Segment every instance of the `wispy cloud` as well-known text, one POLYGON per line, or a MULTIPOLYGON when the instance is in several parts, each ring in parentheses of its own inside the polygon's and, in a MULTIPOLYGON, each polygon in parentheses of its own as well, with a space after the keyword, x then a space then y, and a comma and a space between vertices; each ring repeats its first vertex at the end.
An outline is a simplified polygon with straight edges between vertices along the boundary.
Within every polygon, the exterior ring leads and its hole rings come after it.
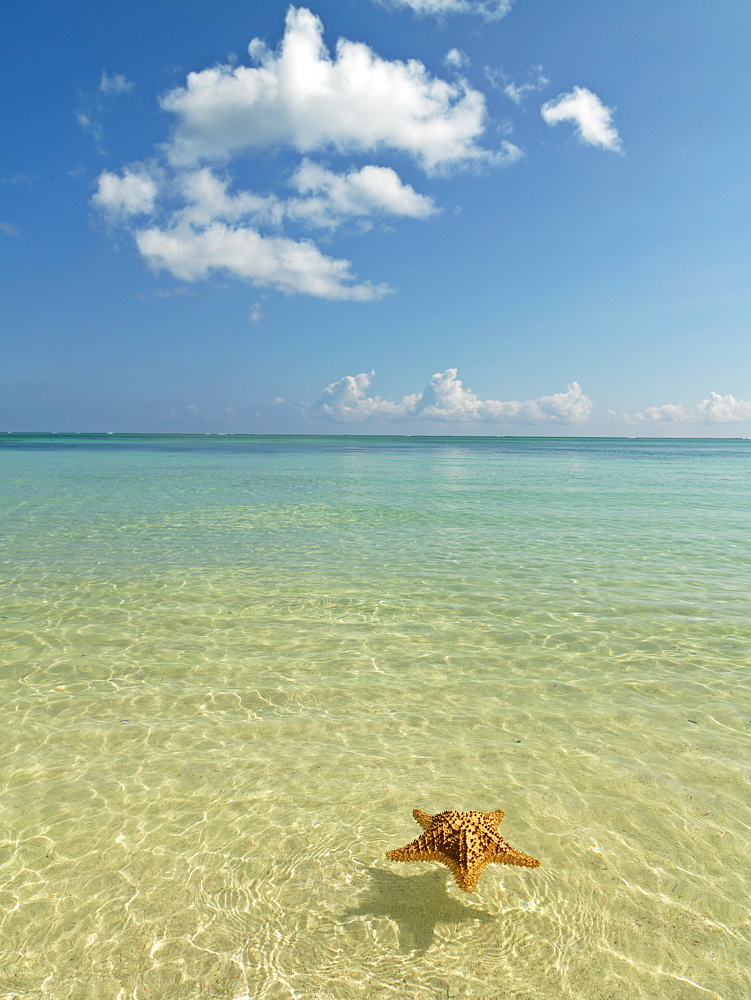
POLYGON ((526 82, 515 83, 512 78, 501 69, 486 67, 485 72, 486 78, 492 86, 503 91, 505 95, 517 105, 521 105, 530 94, 544 89, 550 82, 544 74, 542 65, 535 65, 528 70, 526 82))
POLYGON ((419 16, 427 16, 444 17, 448 15, 465 14, 471 14, 478 15, 488 21, 501 19, 508 14, 513 4, 513 0, 376 0, 384 6, 396 8, 409 8, 419 16))
POLYGON ((15 186, 26 186, 31 187, 35 182, 39 180, 39 175, 34 173, 29 173, 17 172, 10 176, 0 177, 0 184, 7 184, 15 186))
POLYGON ((327 386, 311 409, 311 415, 342 422, 378 420, 423 421, 444 421, 533 424, 546 422, 559 424, 580 423, 588 419, 593 404, 577 382, 572 382, 565 392, 524 401, 483 400, 457 378, 457 369, 450 368, 433 376, 423 390, 394 401, 367 394, 374 375, 373 371, 345 377, 327 386))
POLYGON ((134 90, 135 84, 127 79, 123 74, 114 74, 110 76, 103 70, 99 86, 99 91, 104 94, 120 94, 132 92, 134 90))
POLYGON ((444 58, 444 65, 452 69, 458 70, 466 67, 469 63, 469 59, 463 51, 455 47, 449 50, 444 58))
POLYGON ((178 297, 194 297, 200 294, 196 290, 187 286, 179 286, 172 288, 160 288, 151 293, 156 298, 168 299, 178 297))
POLYGON ((100 154, 105 154, 103 127, 101 121, 103 114, 108 110, 112 98, 133 91, 135 85, 122 74, 114 74, 110 76, 103 71, 96 94, 81 95, 78 109, 74 112, 76 120, 81 129, 92 137, 100 154))
POLYGON ((12 238, 19 236, 19 230, 15 225, 5 222, 0 221, 0 231, 6 236, 12 238))
POLYGON ((164 421, 183 423, 189 422, 198 425, 222 423, 222 424, 235 423, 239 417, 239 410, 232 405, 226 405, 217 411, 207 411, 197 404, 188 404, 182 407, 172 408, 162 414, 164 421))
POLYGON ((81 129, 92 137, 99 152, 104 154, 103 141, 103 131, 101 123, 92 111, 78 111, 74 112, 76 121, 81 129))
POLYGON ((622 143, 617 131, 613 124, 613 109, 606 107, 596 94, 583 87, 575 86, 572 91, 561 95, 543 105, 541 111, 543 119, 551 126, 563 121, 572 121, 576 127, 576 134, 582 142, 613 151, 621 151, 622 143))

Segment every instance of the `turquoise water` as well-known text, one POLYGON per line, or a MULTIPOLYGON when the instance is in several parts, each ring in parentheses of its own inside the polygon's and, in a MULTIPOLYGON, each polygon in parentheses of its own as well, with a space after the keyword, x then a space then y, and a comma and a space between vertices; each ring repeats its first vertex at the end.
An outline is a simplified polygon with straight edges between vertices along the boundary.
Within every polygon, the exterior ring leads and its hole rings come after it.
POLYGON ((5 435, 0 438, 0 554, 3 570, 0 667, 0 998, 314 1000, 465 997, 469 1000, 747 999, 751 994, 751 627, 751 440, 688 441, 510 438, 208 437, 5 435), (475 895, 462 894, 442 865, 390 863, 384 854, 417 836, 413 809, 505 810, 502 836, 543 863, 535 870, 488 865, 475 895))

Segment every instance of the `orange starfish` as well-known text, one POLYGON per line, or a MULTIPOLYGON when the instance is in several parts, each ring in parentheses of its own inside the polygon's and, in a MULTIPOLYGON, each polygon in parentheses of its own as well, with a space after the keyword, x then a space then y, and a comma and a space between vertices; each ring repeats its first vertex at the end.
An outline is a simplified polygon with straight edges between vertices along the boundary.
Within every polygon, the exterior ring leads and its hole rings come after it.
POLYGON ((501 809, 488 813, 474 811, 463 813, 448 810, 433 816, 415 808, 412 815, 425 832, 405 847, 389 851, 386 857, 392 860, 408 862, 417 861, 436 861, 446 865, 452 872, 459 887, 466 892, 475 892, 483 867, 492 862, 528 867, 537 867, 541 862, 509 846, 497 832, 497 827, 504 815, 501 809))

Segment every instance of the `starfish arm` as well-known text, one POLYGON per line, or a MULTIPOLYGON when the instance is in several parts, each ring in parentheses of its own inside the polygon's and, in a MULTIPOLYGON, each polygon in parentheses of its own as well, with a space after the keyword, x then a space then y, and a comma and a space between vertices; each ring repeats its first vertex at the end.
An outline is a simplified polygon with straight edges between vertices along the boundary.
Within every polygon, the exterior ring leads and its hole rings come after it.
POLYGON ((485 814, 486 819, 492 829, 495 830, 503 818, 504 816, 504 810, 499 809, 485 814))
POLYGON ((540 861, 507 845, 503 848, 497 849, 489 860, 498 863, 524 867, 539 867, 540 861))
POLYGON ((392 850, 386 853, 386 857, 391 860, 407 862, 428 861, 438 861, 442 863, 447 863, 445 854, 437 850, 428 848, 420 843, 420 838, 414 841, 404 847, 392 850))
POLYGON ((462 865, 455 859, 439 850, 421 848, 415 849, 416 842, 405 847, 387 853, 386 857, 392 860, 407 862, 438 862, 449 868, 459 888, 467 892, 474 892, 477 886, 481 872, 487 862, 483 861, 468 868, 462 865))
POLYGON ((469 866, 466 866, 458 863, 452 858, 439 859, 450 869, 459 888, 466 892, 473 892, 476 890, 480 876, 485 866, 491 859, 483 859, 469 866))
POLYGON ((410 861, 431 860, 436 860, 432 857, 428 858, 427 855, 435 853, 436 845, 433 834, 424 833, 403 847, 388 852, 386 856, 392 860, 410 861))
POLYGON ((413 817, 424 830, 428 830, 432 824, 435 817, 417 808, 413 810, 413 817))

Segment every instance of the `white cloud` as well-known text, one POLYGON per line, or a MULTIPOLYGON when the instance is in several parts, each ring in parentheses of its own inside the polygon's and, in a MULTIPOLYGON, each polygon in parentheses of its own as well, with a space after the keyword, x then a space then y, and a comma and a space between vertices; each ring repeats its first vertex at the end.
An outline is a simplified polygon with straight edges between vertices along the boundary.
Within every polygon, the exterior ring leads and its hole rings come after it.
MULTIPOLYGON (((289 293, 363 301, 379 299, 391 290, 386 285, 357 280, 349 261, 324 254, 312 241, 297 238, 298 227, 330 230, 353 219, 362 233, 383 217, 425 219, 440 211, 434 200, 403 181, 394 168, 373 163, 336 170, 311 159, 311 151, 326 149, 331 157, 391 150, 408 154, 428 173, 454 167, 511 165, 523 155, 520 149, 504 139, 493 151, 480 146, 486 119, 484 96, 462 80, 452 83, 431 76, 421 62, 384 60, 365 45, 340 39, 333 57, 324 46, 322 23, 308 9, 289 7, 284 35, 276 52, 256 38, 248 46, 254 66, 223 65, 189 74, 185 85, 162 96, 161 106, 175 114, 176 122, 170 141, 159 149, 159 159, 101 173, 90 204, 129 232, 147 263, 189 283, 218 272, 289 293), (274 191, 239 190, 217 164, 234 156, 261 152, 285 145, 294 157, 291 173, 286 160, 277 172, 274 191), (293 239, 284 230, 294 225, 293 239)), ((132 86, 122 75, 102 75, 100 95, 123 92, 132 86)), ((101 137, 97 121, 83 111, 77 115, 82 126, 101 137)), ((448 60, 457 67, 467 57, 453 48, 448 60)), ((248 318, 260 317, 260 309, 253 307, 248 318)), ((500 4, 479 5, 500 10, 500 4)))
POLYGON ((128 167, 119 175, 106 171, 99 175, 96 193, 91 197, 91 203, 98 209, 112 218, 122 219, 141 214, 149 214, 153 212, 159 189, 157 181, 153 175, 143 168, 132 168, 128 167))
POLYGON ((688 422, 692 419, 680 404, 664 404, 659 406, 650 406, 639 412, 618 414, 614 411, 607 411, 608 417, 630 423, 667 422, 688 422))
POLYGON ((218 176, 208 167, 179 174, 175 184, 187 205, 175 213, 174 222, 188 222, 195 227, 206 226, 215 221, 236 222, 241 220, 250 221, 255 225, 267 225, 278 229, 286 219, 322 228, 334 228, 347 219, 384 215, 424 218, 438 211, 432 199, 419 194, 409 185, 403 183, 393 169, 371 165, 343 174, 338 174, 304 158, 291 180, 292 185, 302 197, 283 198, 244 191, 233 194, 228 190, 230 182, 218 176))
POLYGON ((217 177, 208 167, 179 175, 178 186, 187 203, 186 207, 177 213, 178 218, 198 226, 208 225, 215 221, 235 222, 242 219, 251 220, 257 224, 265 223, 277 226, 281 223, 284 212, 282 204, 275 196, 263 196, 248 192, 241 192, 235 195, 228 194, 228 181, 217 177))
POLYGON ((343 378, 327 386, 312 409, 313 414, 335 421, 400 420, 416 420, 511 423, 581 423, 588 419, 592 404, 577 382, 571 383, 565 392, 525 401, 482 400, 471 390, 464 387, 453 367, 435 374, 422 392, 405 396, 397 402, 366 394, 374 377, 373 371, 343 378))
POLYGON ((449 50, 444 58, 444 64, 447 66, 458 70, 469 64, 469 60, 466 54, 457 48, 453 48, 449 50))
POLYGON ((608 411, 608 416, 629 423, 669 422, 684 423, 728 423, 751 422, 751 402, 739 399, 732 395, 722 395, 711 391, 709 398, 701 401, 693 408, 688 410, 679 404, 666 404, 648 407, 639 412, 618 414, 613 411, 608 411))
POLYGON ((427 171, 491 159, 491 155, 477 144, 485 128, 485 104, 483 95, 463 82, 452 84, 431 76, 420 61, 385 61, 364 44, 339 39, 333 60, 324 45, 322 22, 307 9, 289 7, 283 40, 276 54, 257 38, 248 47, 256 67, 222 65, 189 74, 186 85, 162 96, 161 106, 178 117, 168 154, 173 165, 190 166, 203 159, 222 160, 235 153, 285 146, 303 153, 327 149, 343 152, 367 152, 387 148, 411 154, 427 171))
MULTIPOLYGON (((206 167, 176 174, 167 188, 182 198, 184 205, 169 214, 166 226, 141 228, 133 233, 139 250, 151 267, 165 269, 182 281, 206 279, 212 271, 222 271, 262 286, 334 299, 365 301, 381 298, 391 290, 385 285, 355 282, 349 261, 327 257, 312 242, 262 234, 259 227, 270 226, 277 230, 286 218, 332 229, 347 217, 363 217, 379 213, 423 217, 437 211, 431 199, 417 193, 389 168, 370 166, 340 176, 309 161, 304 161, 292 180, 298 191, 312 197, 284 199, 245 191, 231 193, 228 182, 206 167)), ((160 188, 155 176, 140 168, 126 168, 121 176, 103 171, 91 204, 115 221, 126 222, 138 215, 153 213, 160 188)))
POLYGON ((383 418, 404 416, 405 403, 393 403, 378 396, 372 397, 366 396, 366 392, 375 373, 371 371, 353 376, 345 376, 336 382, 330 384, 324 389, 321 397, 313 407, 314 414, 319 415, 335 420, 366 420, 374 417, 383 418))
POLYGON ((691 419, 682 406, 678 404, 662 404, 664 405, 648 407, 643 413, 647 420, 658 422, 685 422, 691 419))
POLYGON ((134 83, 126 79, 125 75, 119 74, 109 75, 103 71, 99 87, 100 92, 106 94, 118 94, 130 92, 134 89, 134 83))
POLYGON ((135 237, 140 252, 153 268, 167 270, 180 280, 191 281, 207 278, 214 271, 224 272, 262 286, 270 286, 288 293, 303 293, 329 299, 364 301, 379 299, 389 292, 388 286, 354 282, 350 262, 327 257, 311 242, 264 236, 250 227, 231 227, 219 221, 198 232, 184 223, 166 231, 155 227, 136 232, 135 237))
POLYGON ((19 231, 17 227, 13 224, 0 221, 0 232, 7 236, 11 238, 19 236, 19 231))
POLYGON ((738 399, 732 395, 721 395, 715 392, 710 392, 710 398, 702 401, 698 404, 697 408, 701 422, 713 422, 722 423, 751 421, 751 402, 738 399))
POLYGON ((441 16, 453 14, 477 14, 488 20, 497 20, 509 13, 514 0, 379 0, 384 6, 403 7, 409 7, 420 16, 441 16))
POLYGON ((305 158, 293 177, 293 183, 299 193, 313 196, 306 199, 293 200, 286 203, 285 210, 290 217, 324 227, 334 227, 347 218, 386 215, 426 218, 438 210, 431 198, 419 194, 409 185, 403 183, 392 168, 371 165, 343 174, 336 174, 305 158))
POLYGON ((559 122, 568 120, 575 122, 577 134, 582 142, 614 151, 621 151, 622 145, 618 133, 612 123, 613 109, 606 107, 595 94, 583 87, 575 86, 571 92, 560 95, 542 106, 541 113, 545 121, 551 126, 559 122))

